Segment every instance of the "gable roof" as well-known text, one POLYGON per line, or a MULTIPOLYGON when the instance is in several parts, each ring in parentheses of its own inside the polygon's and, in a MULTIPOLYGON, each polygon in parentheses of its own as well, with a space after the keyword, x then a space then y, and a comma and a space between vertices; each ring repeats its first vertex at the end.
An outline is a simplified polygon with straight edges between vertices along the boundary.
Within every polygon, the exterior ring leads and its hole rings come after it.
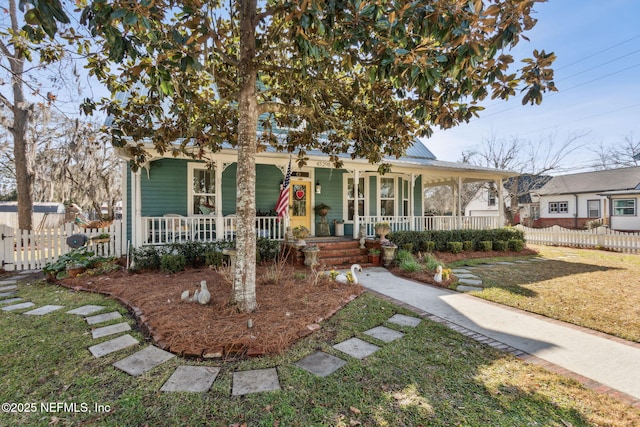
POLYGON ((640 186, 640 167, 628 167, 630 168, 613 169, 565 175, 555 176, 542 187, 536 193, 540 195, 547 195, 602 192, 636 189, 640 186))

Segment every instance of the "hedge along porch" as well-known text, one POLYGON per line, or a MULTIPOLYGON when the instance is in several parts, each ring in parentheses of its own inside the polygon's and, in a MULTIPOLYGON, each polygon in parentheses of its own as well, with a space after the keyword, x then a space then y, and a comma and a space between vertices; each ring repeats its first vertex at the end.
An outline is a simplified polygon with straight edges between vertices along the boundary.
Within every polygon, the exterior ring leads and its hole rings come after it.
MULTIPOLYGON (((482 217, 461 217, 458 187, 467 182, 494 181, 499 189, 498 196, 502 201, 502 179, 516 175, 510 172, 440 161, 417 140, 402 159, 386 159, 392 166, 391 172, 381 176, 376 167, 363 160, 343 157, 344 167, 336 170, 322 153, 308 153, 307 165, 299 169, 294 157, 292 163, 290 202, 291 226, 304 225, 315 235, 321 218, 313 212, 316 205, 323 203, 331 207, 327 216, 331 234, 336 235, 335 221, 343 221, 342 229, 346 236, 358 238, 360 229, 373 238, 375 222, 389 222, 392 231, 471 228, 484 229, 500 227, 504 222, 502 216, 482 217), (425 187, 449 185, 453 190, 456 215, 445 217, 423 216, 425 187)), ((194 160, 184 156, 160 155, 149 145, 150 159, 135 173, 131 172, 129 165, 125 165, 125 215, 128 237, 134 246, 194 240, 206 241, 235 239, 235 217, 237 156, 235 150, 226 148, 208 157, 208 162, 194 160)), ((279 240, 285 239, 285 223, 275 215, 275 206, 290 158, 288 154, 267 151, 256 154, 256 236, 279 240)), ((124 153, 119 151, 120 157, 129 161, 124 153)))

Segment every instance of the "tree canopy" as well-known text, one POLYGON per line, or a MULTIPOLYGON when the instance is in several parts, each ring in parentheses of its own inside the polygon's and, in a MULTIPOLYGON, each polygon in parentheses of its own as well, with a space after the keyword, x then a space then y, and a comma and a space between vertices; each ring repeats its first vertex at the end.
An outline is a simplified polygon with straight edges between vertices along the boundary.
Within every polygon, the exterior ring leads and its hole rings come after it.
MULTIPOLYGON (((382 173, 389 168, 382 162, 385 156, 400 156, 417 136, 429 136, 433 126, 447 128, 469 120, 483 108, 478 103, 487 97, 505 99, 521 91, 523 103, 541 103, 542 92, 555 89, 551 67, 555 55, 537 50, 514 71, 510 51, 537 22, 531 15, 538 0, 421 0, 410 2, 379 0, 304 0, 230 1, 94 0, 82 11, 81 22, 88 26, 100 47, 89 59, 88 69, 114 93, 128 93, 126 103, 115 100, 99 105, 93 100, 86 100, 84 110, 103 108, 113 117, 113 144, 126 150, 138 164, 147 158, 143 142, 152 142, 159 152, 183 153, 206 160, 226 142, 238 148, 237 201, 238 222, 236 280, 249 290, 237 298, 246 310, 255 310, 255 263, 251 261, 255 252, 255 153, 268 144, 283 152, 297 153, 299 163, 304 163, 307 150, 314 148, 327 154, 338 167, 341 163, 336 154, 345 152, 378 164, 382 173), (270 131, 273 124, 289 129, 285 139, 279 139, 270 131), (259 121, 264 131, 256 136, 259 121)), ((58 14, 39 13, 32 21, 49 32, 58 14)), ((56 5, 58 1, 23 0, 41 9, 43 3, 56 5)))

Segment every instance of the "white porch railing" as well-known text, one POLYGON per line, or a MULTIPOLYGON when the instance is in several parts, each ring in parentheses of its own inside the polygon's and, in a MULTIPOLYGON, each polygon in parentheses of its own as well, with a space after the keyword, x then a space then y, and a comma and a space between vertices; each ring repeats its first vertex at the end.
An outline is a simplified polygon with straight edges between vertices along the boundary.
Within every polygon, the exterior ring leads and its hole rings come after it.
POLYGON ((531 228, 519 225, 514 228, 524 231, 527 243, 557 246, 564 246, 584 248, 599 248, 623 252, 634 253, 640 253, 640 233, 634 233, 620 232, 603 227, 600 227, 588 230, 581 230, 567 229, 556 225, 546 228, 531 228))
POLYGON ((385 222, 390 224, 391 232, 400 231, 450 230, 461 229, 492 229, 499 228, 499 218, 496 216, 466 216, 462 217, 444 216, 424 216, 406 217, 384 216, 364 216, 359 218, 360 227, 364 227, 366 231, 366 237, 371 237, 375 236, 375 224, 379 222, 385 222))
MULTIPOLYGON (((189 241, 201 241, 205 242, 223 240, 234 240, 236 235, 236 216, 221 217, 205 216, 173 216, 142 217, 142 245, 160 245, 170 243, 179 243, 189 241)), ((276 217, 256 217, 256 236, 276 240, 284 240, 284 228, 281 220, 276 217)))
POLYGON ((8 271, 17 271, 31 269, 40 269, 50 262, 56 261, 60 256, 69 252, 71 248, 67 243, 67 238, 75 234, 82 234, 88 236, 87 248, 98 255, 119 257, 127 253, 126 231, 121 221, 115 221, 108 227, 97 229, 85 229, 73 223, 66 223, 59 227, 45 228, 38 230, 18 230, 5 225, 0 225, 0 257, 1 267, 8 271), (108 232, 110 236, 108 241, 97 243, 89 238, 108 232))

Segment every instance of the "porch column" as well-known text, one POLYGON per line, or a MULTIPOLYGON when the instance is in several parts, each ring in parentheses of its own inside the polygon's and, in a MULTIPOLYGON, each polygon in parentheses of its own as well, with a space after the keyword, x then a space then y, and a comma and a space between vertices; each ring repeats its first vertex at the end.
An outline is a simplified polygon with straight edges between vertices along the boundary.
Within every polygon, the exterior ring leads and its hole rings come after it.
POLYGON ((127 225, 131 220, 131 216, 128 212, 131 203, 132 207, 132 200, 128 201, 127 196, 127 182, 128 162, 121 160, 121 175, 123 178, 121 182, 122 206, 122 215, 121 219, 123 226, 123 230, 120 238, 122 242, 121 246, 127 248, 122 252, 127 252, 129 243, 132 239, 127 239, 127 225))
POLYGON ((461 215, 463 214, 462 209, 462 197, 461 195, 462 191, 462 187, 463 181, 461 176, 458 176, 457 180, 456 211, 456 215, 457 219, 456 221, 458 230, 459 229, 463 228, 462 227, 461 215))
POLYGON ((495 180, 498 192, 498 228, 503 227, 505 223, 504 208, 504 189, 502 180, 503 179, 499 178, 495 180))
POLYGON ((414 173, 412 172, 410 176, 409 199, 409 207, 410 211, 409 214, 410 226, 409 230, 413 231, 416 229, 415 224, 415 208, 414 210, 415 202, 414 194, 415 192, 415 180, 416 178, 414 173))
POLYGON ((132 181, 132 202, 133 206, 132 213, 133 218, 132 219, 131 226, 133 241, 133 247, 137 248, 143 245, 143 232, 141 210, 141 168, 133 174, 132 181))
POLYGON ((353 173, 354 185, 353 191, 354 197, 354 205, 353 228, 353 238, 358 240, 359 236, 359 188, 358 183, 359 185, 359 170, 354 169, 353 173))
POLYGON ((222 240, 224 237, 223 231, 224 227, 223 221, 222 202, 222 175, 224 167, 223 163, 219 160, 216 160, 214 164, 215 170, 215 194, 216 234, 216 240, 222 240))

